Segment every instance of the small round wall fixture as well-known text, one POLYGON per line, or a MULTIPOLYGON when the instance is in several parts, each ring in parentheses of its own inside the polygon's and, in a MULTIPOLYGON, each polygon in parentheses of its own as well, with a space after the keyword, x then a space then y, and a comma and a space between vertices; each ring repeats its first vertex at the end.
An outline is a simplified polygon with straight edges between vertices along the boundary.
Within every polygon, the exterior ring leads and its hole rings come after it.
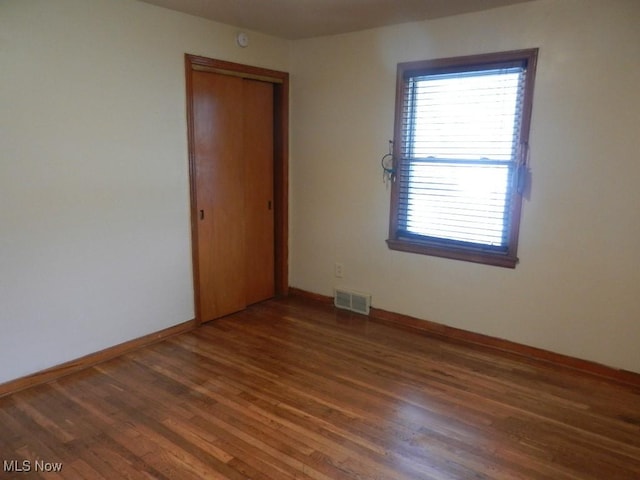
POLYGON ((239 47, 245 48, 248 47, 249 43, 249 39, 248 35, 244 32, 238 32, 236 36, 236 41, 239 47))

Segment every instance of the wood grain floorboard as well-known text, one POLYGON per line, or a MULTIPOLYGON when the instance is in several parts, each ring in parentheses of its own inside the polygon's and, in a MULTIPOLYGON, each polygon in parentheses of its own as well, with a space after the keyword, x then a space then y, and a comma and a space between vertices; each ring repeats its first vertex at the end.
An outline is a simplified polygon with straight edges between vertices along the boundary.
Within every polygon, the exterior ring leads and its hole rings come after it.
POLYGON ((0 478, 86 479, 355 480, 449 480, 453 479, 588 480, 640 480, 640 388, 477 346, 467 345, 397 328, 305 299, 291 298, 269 301, 55 381, 0 398, 0 478), (63 462, 60 472, 37 472, 33 468, 36 461, 63 462), (29 460, 31 471, 7 471, 12 460, 14 466, 29 460))

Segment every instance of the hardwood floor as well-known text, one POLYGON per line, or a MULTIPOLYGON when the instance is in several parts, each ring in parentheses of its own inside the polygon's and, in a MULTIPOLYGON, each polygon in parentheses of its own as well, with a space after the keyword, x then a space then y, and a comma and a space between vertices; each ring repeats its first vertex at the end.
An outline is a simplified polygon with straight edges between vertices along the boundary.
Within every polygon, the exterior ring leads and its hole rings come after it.
POLYGON ((192 331, 50 383, 0 398, 0 460, 5 470, 0 478, 66 478, 249 479, 379 480, 440 479, 607 480, 640 478, 640 389, 540 363, 395 328, 306 300, 292 298, 266 302, 192 331), (37 472, 35 467, 54 469, 57 462, 63 464, 60 472, 37 472))

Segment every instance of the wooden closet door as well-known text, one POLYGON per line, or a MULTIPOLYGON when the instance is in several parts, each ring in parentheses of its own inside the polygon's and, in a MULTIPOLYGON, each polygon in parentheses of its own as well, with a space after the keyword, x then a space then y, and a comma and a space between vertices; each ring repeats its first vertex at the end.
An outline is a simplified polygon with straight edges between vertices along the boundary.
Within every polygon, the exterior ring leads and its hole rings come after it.
POLYGON ((244 120, 243 135, 244 139, 245 191, 245 219, 246 275, 245 280, 247 305, 273 297, 275 289, 274 270, 274 207, 273 203, 274 141, 274 119, 273 84, 267 82, 245 79, 243 83, 244 89, 244 120))
POLYGON ((275 290, 275 264, 273 185, 274 153, 274 91, 271 83, 214 73, 194 71, 192 80, 197 229, 198 302, 200 319, 204 322, 241 310, 248 305, 273 297, 275 290))
POLYGON ((237 77, 194 71, 193 76, 193 88, 194 146, 196 173, 196 196, 199 295, 199 306, 201 321, 207 321, 242 309, 246 307, 245 283, 246 272, 245 241, 245 198, 243 184, 245 171, 243 160, 243 80, 237 77))

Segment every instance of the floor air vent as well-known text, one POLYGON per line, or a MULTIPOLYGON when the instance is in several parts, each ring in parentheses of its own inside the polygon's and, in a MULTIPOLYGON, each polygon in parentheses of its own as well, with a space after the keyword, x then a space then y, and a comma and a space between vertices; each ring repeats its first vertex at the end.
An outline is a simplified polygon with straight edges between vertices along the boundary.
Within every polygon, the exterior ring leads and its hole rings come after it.
POLYGON ((363 293, 342 289, 335 289, 334 301, 334 305, 339 308, 350 310, 357 313, 368 315, 369 313, 371 302, 371 296, 363 293))

